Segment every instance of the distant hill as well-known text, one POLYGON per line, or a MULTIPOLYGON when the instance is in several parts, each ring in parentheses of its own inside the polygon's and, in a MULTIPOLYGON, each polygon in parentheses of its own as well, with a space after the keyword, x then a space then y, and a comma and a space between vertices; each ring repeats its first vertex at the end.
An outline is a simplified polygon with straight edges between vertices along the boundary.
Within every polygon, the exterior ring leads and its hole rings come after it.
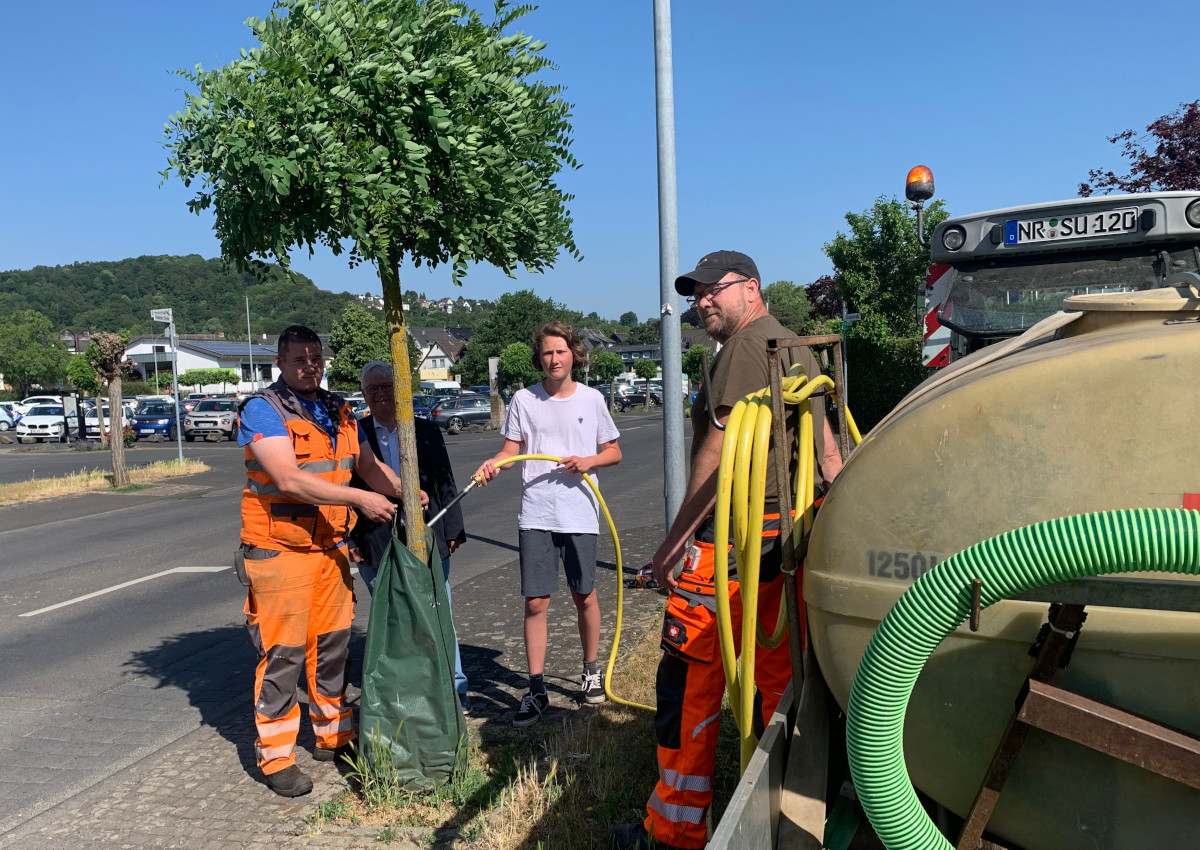
POLYGON ((224 333, 231 338, 245 338, 246 320, 245 296, 249 297, 253 334, 277 334, 291 324, 303 324, 326 334, 354 295, 321 290, 307 277, 297 274, 290 278, 276 267, 264 281, 223 267, 220 260, 191 256, 145 256, 112 262, 85 262, 53 267, 39 266, 29 270, 0 272, 0 316, 24 309, 34 309, 49 317, 57 327, 78 330, 111 331, 128 330, 132 333, 161 333, 163 325, 150 319, 151 309, 173 307, 178 333, 224 333))

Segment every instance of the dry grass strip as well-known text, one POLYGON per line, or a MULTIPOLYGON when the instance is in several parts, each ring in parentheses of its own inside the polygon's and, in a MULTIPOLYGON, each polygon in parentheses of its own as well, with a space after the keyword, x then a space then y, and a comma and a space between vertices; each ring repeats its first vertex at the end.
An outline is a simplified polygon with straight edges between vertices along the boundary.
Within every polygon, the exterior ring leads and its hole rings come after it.
MULTIPOLYGON (((54 478, 37 478, 14 483, 0 484, 0 505, 47 499, 89 492, 113 491, 111 472, 95 470, 76 473, 54 478)), ((162 461, 128 470, 132 485, 141 487, 150 485, 166 479, 209 471, 210 467, 203 462, 185 459, 181 465, 178 460, 162 461)))

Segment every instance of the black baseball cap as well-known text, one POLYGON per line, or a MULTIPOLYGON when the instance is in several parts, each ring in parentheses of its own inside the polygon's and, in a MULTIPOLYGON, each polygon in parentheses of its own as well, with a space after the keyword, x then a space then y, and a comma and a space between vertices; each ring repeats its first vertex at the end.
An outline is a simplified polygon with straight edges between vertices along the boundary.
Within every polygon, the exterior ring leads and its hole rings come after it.
POLYGON ((735 273, 747 278, 753 278, 762 283, 756 264, 748 255, 734 251, 722 250, 707 254, 699 261, 695 270, 675 278, 675 288, 680 295, 691 298, 696 284, 713 284, 719 282, 726 274, 735 273))

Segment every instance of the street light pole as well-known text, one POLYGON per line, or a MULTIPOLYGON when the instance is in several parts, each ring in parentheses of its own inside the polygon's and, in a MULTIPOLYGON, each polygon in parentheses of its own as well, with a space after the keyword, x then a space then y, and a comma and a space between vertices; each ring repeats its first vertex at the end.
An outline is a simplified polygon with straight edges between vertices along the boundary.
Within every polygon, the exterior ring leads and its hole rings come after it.
POLYGON ((664 431, 664 489, 667 529, 671 526, 681 506, 686 485, 684 458, 681 333, 678 294, 673 286, 678 269, 678 235, 671 25, 669 0, 654 0, 653 13, 655 65, 660 261, 660 340, 662 360, 664 431))

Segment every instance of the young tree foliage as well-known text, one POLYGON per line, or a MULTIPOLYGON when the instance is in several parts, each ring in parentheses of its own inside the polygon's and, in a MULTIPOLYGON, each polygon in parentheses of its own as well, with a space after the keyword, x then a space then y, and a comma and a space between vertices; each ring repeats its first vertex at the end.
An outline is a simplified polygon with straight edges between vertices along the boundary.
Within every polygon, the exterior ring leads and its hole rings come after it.
POLYGON ((339 321, 335 322, 328 344, 335 354, 328 371, 328 381, 344 389, 360 389, 362 366, 373 360, 391 361, 386 326, 381 316, 356 302, 350 302, 346 306, 339 321))
MULTIPOLYGON (((471 263, 490 263, 512 274, 519 265, 536 272, 553 265, 560 251, 577 256, 567 205, 571 199, 555 182, 560 171, 578 166, 571 153, 570 106, 546 79, 554 65, 540 53, 545 45, 510 28, 532 7, 510 7, 501 0, 490 23, 464 5, 441 0, 278 0, 267 18, 247 21, 260 45, 222 69, 179 72, 193 87, 183 111, 171 117, 165 131, 169 155, 164 180, 173 173, 197 192, 187 204, 197 214, 212 209, 224 258, 241 268, 256 268, 270 258, 287 267, 291 250, 326 246, 337 255, 347 251, 350 264, 374 263, 381 278, 393 361, 399 374, 410 371, 399 276, 400 261, 448 266, 457 284, 471 263)), ((424 549, 410 387, 397 381, 397 408, 410 544, 420 558, 424 549)))
POLYGON ((658 375, 658 368, 652 360, 646 359, 634 360, 633 367, 633 371, 637 377, 642 378, 646 381, 645 387, 644 410, 648 411, 650 407, 651 396, 650 381, 658 375))
MULTIPOLYGON (((927 375, 920 359, 922 332, 917 320, 916 297, 919 286, 924 282, 930 260, 929 251, 918 243, 914 216, 902 201, 881 196, 871 208, 861 213, 846 213, 849 234, 838 233, 823 249, 834 265, 838 294, 861 318, 846 333, 846 354, 849 376, 849 406, 862 429, 870 428, 927 375)), ((947 216, 941 200, 927 206, 924 219, 929 232, 947 216)))
POLYGON ((502 384, 510 386, 515 385, 520 388, 536 383, 541 379, 543 373, 532 366, 532 349, 529 344, 522 342, 514 342, 503 349, 500 355, 500 375, 502 384))
POLYGON ((609 383, 608 402, 610 413, 613 409, 614 393, 614 381, 624 370, 624 363, 620 355, 605 349, 598 349, 589 353, 589 360, 592 372, 598 379, 609 383))
POLYGON ((0 315, 0 374, 23 396, 28 395, 33 386, 52 387, 64 378, 68 359, 67 351, 57 337, 54 325, 48 317, 34 310, 19 310, 6 317, 0 315))
POLYGON ((1122 145, 1121 155, 1131 162, 1128 174, 1118 175, 1111 170, 1093 169, 1088 172, 1089 182, 1080 183, 1079 196, 1087 197, 1096 193, 1105 194, 1116 191, 1126 193, 1171 190, 1200 190, 1200 100, 1180 105, 1179 109, 1159 118, 1147 126, 1145 135, 1139 137, 1135 130, 1129 129, 1108 138, 1109 143, 1122 145), (1147 150, 1146 141, 1153 144, 1153 151, 1147 150))

